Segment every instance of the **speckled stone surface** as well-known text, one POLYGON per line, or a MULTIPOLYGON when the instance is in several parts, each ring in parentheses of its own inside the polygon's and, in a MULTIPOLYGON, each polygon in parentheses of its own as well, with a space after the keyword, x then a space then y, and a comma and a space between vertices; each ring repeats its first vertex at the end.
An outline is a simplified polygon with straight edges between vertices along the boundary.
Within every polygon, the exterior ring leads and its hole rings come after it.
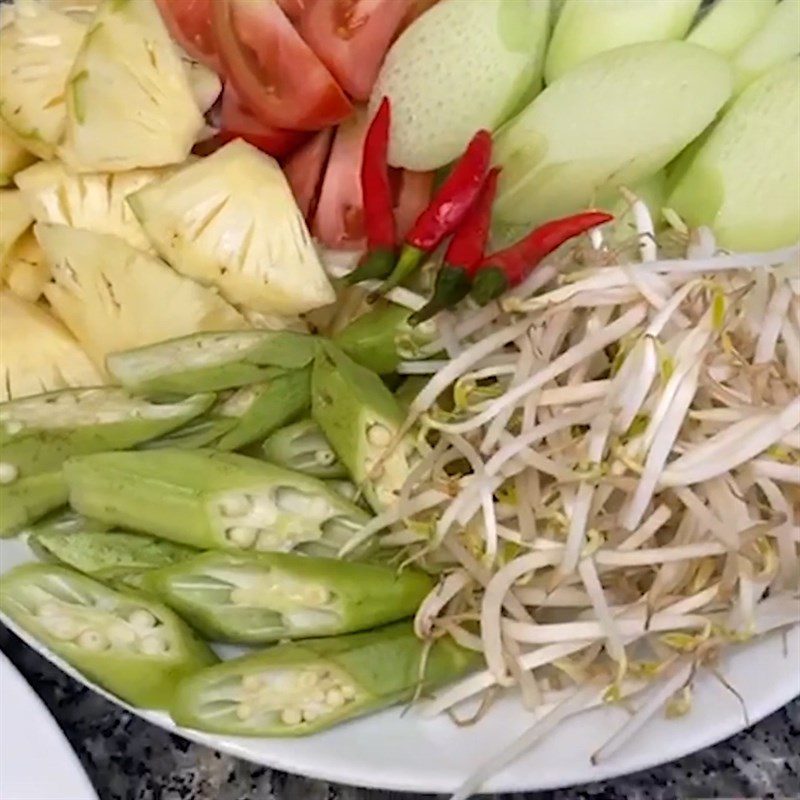
MULTIPOLYGON (((63 728, 97 790, 100 800, 401 800, 412 800, 424 797, 334 785, 270 770, 218 753, 165 732, 124 711, 70 679, 0 626, 0 647, 32 684, 63 728)), ((800 699, 734 738, 674 763, 623 778, 559 791, 501 796, 506 800, 686 800, 697 798, 800 798, 800 699)))

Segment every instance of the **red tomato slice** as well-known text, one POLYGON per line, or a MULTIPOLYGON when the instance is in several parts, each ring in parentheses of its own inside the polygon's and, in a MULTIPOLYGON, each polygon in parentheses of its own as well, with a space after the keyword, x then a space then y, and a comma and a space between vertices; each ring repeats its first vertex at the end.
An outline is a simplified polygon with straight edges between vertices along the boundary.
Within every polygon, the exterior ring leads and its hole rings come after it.
POLYGON ((347 92, 357 100, 364 101, 368 99, 387 50, 402 21, 411 8, 412 0, 313 0, 299 20, 298 31, 347 92))
POLYGON ((203 63, 218 73, 221 73, 221 66, 217 53, 216 43, 212 29, 211 18, 211 11, 213 0, 156 0, 158 6, 170 34, 191 58, 203 63))
POLYGON ((308 132, 275 128, 264 125, 243 106, 232 84, 228 81, 223 91, 219 137, 223 143, 236 138, 243 139, 264 152, 276 157, 284 157, 298 148, 309 136, 308 132))
POLYGON ((429 9, 438 3, 440 0, 412 0, 410 8, 401 23, 400 30, 403 30, 429 9))
POLYGON ((284 164, 284 173, 292 189, 297 204, 306 220, 310 220, 315 210, 324 171, 330 154, 334 128, 327 128, 318 133, 309 141, 293 153, 284 164))
POLYGON ((434 172, 414 172, 407 170, 401 170, 398 181, 395 205, 395 219, 399 238, 403 239, 421 213, 428 205, 431 199, 435 174, 434 172))
POLYGON ((312 232, 323 244, 335 249, 362 249, 365 244, 365 236, 360 175, 363 145, 368 125, 369 118, 365 109, 359 108, 353 116, 338 127, 320 192, 319 201, 312 225, 312 232))
POLYGON ((212 0, 213 27, 225 73, 248 108, 263 124, 285 129, 314 130, 339 122, 351 113, 351 103, 323 64, 302 39, 275 0, 212 0))
POLYGON ((288 18, 293 22, 297 22, 305 10, 308 4, 311 0, 276 0, 288 18))

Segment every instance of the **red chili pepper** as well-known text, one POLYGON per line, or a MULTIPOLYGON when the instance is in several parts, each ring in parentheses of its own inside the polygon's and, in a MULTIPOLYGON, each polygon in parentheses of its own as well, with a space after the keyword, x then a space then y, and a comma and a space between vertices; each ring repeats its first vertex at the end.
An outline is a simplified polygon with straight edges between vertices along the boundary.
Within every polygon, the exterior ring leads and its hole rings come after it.
POLYGON ((367 131, 364 143, 360 175, 363 201, 364 222, 367 236, 368 251, 358 268, 347 276, 348 283, 356 283, 362 280, 383 278, 391 272, 395 262, 397 238, 394 216, 394 205, 388 165, 388 148, 391 114, 389 98, 384 97, 367 131))
POLYGON ((410 324, 415 325, 428 319, 441 310, 453 307, 469 293, 473 276, 483 258, 491 224, 492 207, 494 202, 500 168, 494 168, 488 173, 477 199, 458 227, 446 251, 444 262, 437 275, 432 297, 426 306, 413 314, 409 319, 410 324))
POLYGON ((405 238, 405 243, 396 267, 372 297, 376 298, 405 281, 420 265, 425 255, 429 254, 448 236, 456 229, 475 202, 486 177, 490 162, 492 146, 491 133, 481 129, 472 139, 463 154, 426 209, 419 217, 405 238))
POLYGON ((484 259, 475 273, 471 291, 471 295, 480 305, 484 305, 501 295, 509 288, 520 284, 544 258, 570 239, 599 225, 613 220, 613 216, 604 212, 588 211, 548 222, 537 228, 517 243, 484 259))

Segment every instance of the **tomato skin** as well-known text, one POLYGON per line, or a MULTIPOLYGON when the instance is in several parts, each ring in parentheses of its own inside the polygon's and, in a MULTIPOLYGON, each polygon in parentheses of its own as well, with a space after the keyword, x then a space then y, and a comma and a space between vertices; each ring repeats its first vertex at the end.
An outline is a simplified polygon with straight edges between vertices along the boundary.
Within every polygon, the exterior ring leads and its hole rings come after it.
POLYGON ((284 173, 291 187, 298 206, 306 220, 310 222, 315 211, 323 176, 330 154, 334 132, 334 128, 326 128, 315 135, 288 158, 284 164, 284 173))
POLYGON ((278 4, 289 19, 293 22, 297 22, 305 11, 309 2, 313 2, 313 0, 277 0, 278 4))
POLYGON ((215 0, 156 0, 157 5, 172 37, 191 58, 204 64, 219 74, 221 73, 221 63, 217 53, 216 41, 212 28, 212 5, 215 0))
POLYGON ((402 22, 411 9, 413 0, 312 0, 299 20, 298 27, 300 33, 348 94, 358 101, 366 101, 369 97, 387 50, 402 22))
POLYGON ((241 138, 266 153, 278 158, 286 156, 295 150, 309 138, 309 132, 274 128, 262 124, 241 102, 232 84, 228 82, 223 89, 219 138, 224 143, 236 138, 241 138))
POLYGON ((213 0, 212 7, 213 28, 225 74, 253 115, 266 125, 286 129, 315 130, 340 122, 351 113, 353 106, 327 69, 302 39, 275 0, 213 0))
POLYGON ((419 17, 439 2, 439 0, 412 0, 411 5, 406 15, 402 21, 400 27, 401 32, 414 22, 419 17))
POLYGON ((360 107, 351 118, 340 124, 336 131, 326 171, 323 179, 317 208, 311 226, 312 232, 321 242, 330 248, 344 250, 362 250, 365 245, 365 235, 360 174, 363 146, 369 120, 366 109, 360 107))

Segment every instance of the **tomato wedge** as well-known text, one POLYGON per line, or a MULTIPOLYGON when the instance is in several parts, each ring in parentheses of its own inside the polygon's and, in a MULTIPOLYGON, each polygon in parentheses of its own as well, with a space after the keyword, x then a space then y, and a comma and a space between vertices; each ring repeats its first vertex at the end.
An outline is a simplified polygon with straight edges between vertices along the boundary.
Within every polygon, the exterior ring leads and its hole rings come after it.
POLYGON ((312 224, 312 232, 323 244, 334 249, 363 249, 365 237, 360 172, 363 147, 369 120, 366 109, 360 107, 353 116, 339 125, 335 135, 331 152, 320 191, 319 201, 312 224))
POLYGON ((364 101, 368 99, 387 50, 402 22, 411 9, 413 0, 314 0, 299 19, 298 28, 301 35, 328 68, 347 93, 357 100, 364 101))
POLYGON ((278 4, 287 16, 292 22, 296 22, 304 12, 308 3, 313 0, 277 0, 278 4))
POLYGON ((309 136, 308 132, 269 127, 261 123, 241 102, 232 84, 228 81, 223 91, 219 137, 223 143, 236 138, 241 138, 263 151, 277 158, 284 157, 299 147, 309 136))
POLYGON ((329 71, 300 36, 275 0, 212 0, 213 29, 226 76, 250 111, 265 125, 288 129, 316 130, 339 122, 351 113, 352 105, 329 71))
POLYGON ((400 31, 402 31, 428 10, 439 2, 439 0, 411 0, 411 4, 407 14, 402 21, 400 27, 400 31))
POLYGON ((395 215, 398 237, 402 240, 422 212, 428 205, 431 199, 435 175, 435 172, 415 172, 407 170, 398 170, 399 174, 396 180, 395 215))
POLYGON ((334 128, 327 128, 313 136, 313 138, 293 153, 284 164, 284 173, 291 187, 298 206, 306 220, 310 221, 315 211, 323 174, 329 158, 334 132, 334 128))
POLYGON ((171 35, 189 56, 209 67, 219 74, 221 70, 221 64, 217 54, 216 43, 212 29, 212 5, 216 0, 156 0, 160 12, 171 35))

